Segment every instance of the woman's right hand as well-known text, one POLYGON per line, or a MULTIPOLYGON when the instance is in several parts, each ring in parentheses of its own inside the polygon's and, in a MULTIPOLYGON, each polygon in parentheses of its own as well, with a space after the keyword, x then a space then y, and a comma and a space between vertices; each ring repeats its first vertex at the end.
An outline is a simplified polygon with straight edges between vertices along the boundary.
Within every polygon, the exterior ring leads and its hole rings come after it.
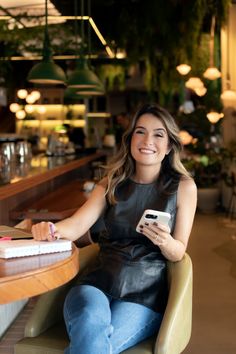
POLYGON ((32 227, 31 231, 34 239, 38 241, 53 241, 60 238, 60 234, 57 229, 55 225, 51 222, 41 222, 32 226, 32 227))

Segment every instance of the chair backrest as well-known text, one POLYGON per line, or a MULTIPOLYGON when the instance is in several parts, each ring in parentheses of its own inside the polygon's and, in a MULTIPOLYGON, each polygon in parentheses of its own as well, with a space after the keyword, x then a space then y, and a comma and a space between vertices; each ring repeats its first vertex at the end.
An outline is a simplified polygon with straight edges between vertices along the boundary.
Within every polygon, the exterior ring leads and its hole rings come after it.
POLYGON ((178 354, 182 352, 190 340, 192 324, 192 263, 188 254, 185 254, 182 260, 178 262, 168 262, 168 271, 169 293, 168 302, 160 329, 156 340, 154 354, 178 354))

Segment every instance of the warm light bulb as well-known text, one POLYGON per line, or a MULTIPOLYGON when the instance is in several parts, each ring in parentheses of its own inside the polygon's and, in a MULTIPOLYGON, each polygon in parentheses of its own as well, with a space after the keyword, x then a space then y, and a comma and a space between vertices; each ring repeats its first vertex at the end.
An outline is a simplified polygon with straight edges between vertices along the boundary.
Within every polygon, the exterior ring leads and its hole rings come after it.
POLYGON ((225 90, 221 95, 221 99, 224 100, 236 100, 236 92, 232 90, 225 90))
POLYGON ((28 93, 26 89, 21 89, 17 91, 17 96, 21 99, 25 99, 27 97, 28 93))
POLYGON ((34 106, 33 105, 29 105, 29 104, 25 106, 25 111, 30 114, 31 113, 34 111, 34 106))
POLYGON ((213 111, 212 111, 208 113, 207 112, 207 117, 209 121, 213 124, 217 123, 219 120, 220 119, 224 117, 224 114, 222 113, 217 112, 213 111))
POLYGON ((17 119, 24 119, 26 116, 26 112, 24 110, 20 110, 15 113, 17 119))
POLYGON ((12 105, 11 103, 9 107, 11 112, 15 113, 20 109, 20 105, 17 103, 12 103, 12 105))
POLYGON ((29 94, 35 98, 35 102, 36 101, 41 97, 41 93, 39 91, 35 90, 33 91, 29 94))
POLYGON ((47 111, 46 110, 45 106, 41 105, 40 106, 39 105, 37 109, 38 113, 43 114, 47 111))
POLYGON ((186 64, 181 64, 177 66, 176 67, 176 68, 179 73, 179 74, 183 75, 187 75, 190 71, 191 70, 191 66, 186 64))
POLYGON ((187 145, 191 143, 193 139, 192 135, 190 135, 187 131, 183 130, 182 130, 179 132, 179 136, 181 141, 183 145, 187 145))
POLYGON ((126 58, 127 54, 126 56, 126 51, 118 48, 115 56, 116 56, 117 59, 122 59, 126 58))
POLYGON ((206 87, 204 85, 203 87, 197 88, 194 90, 197 95, 201 97, 205 95, 207 91, 206 87))
POLYGON ((33 104, 36 100, 34 95, 29 94, 26 98, 26 102, 30 104, 33 104))
POLYGON ((190 89, 195 90, 198 88, 200 88, 204 87, 204 85, 200 78, 196 77, 191 77, 187 82, 186 80, 185 86, 190 89))
POLYGON ((221 72, 215 67, 210 67, 208 68, 207 68, 205 72, 203 74, 204 77, 210 80, 214 80, 220 78, 221 76, 221 72))

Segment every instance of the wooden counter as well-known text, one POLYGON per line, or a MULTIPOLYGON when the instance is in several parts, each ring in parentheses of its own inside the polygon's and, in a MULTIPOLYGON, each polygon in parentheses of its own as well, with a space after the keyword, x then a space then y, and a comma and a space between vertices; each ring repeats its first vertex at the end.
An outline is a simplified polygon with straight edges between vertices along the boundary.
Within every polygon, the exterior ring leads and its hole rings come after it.
POLYGON ((31 164, 26 173, 21 176, 13 177, 9 183, 0 186, 0 224, 12 226, 16 223, 10 217, 10 211, 15 209, 24 202, 28 204, 33 203, 39 198, 41 198, 59 187, 76 179, 83 179, 81 180, 91 179, 92 175, 91 165, 93 161, 105 159, 105 154, 102 152, 98 152, 82 157, 71 157, 71 161, 65 158, 40 156, 32 159, 31 164))

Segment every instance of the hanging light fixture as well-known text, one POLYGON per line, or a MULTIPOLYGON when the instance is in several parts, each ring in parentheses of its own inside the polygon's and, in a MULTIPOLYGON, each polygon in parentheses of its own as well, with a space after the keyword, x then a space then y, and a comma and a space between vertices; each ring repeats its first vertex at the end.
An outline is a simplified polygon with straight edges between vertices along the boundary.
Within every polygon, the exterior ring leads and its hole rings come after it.
POLYGON ((180 75, 184 75, 183 76, 188 74, 190 72, 191 68, 191 66, 187 64, 181 64, 177 66, 176 67, 176 68, 180 75))
POLYGON ((75 0, 74 5, 75 3, 75 26, 76 48, 76 54, 77 58, 76 63, 76 70, 69 76, 68 81, 68 87, 82 89, 92 88, 96 88, 98 86, 102 84, 99 79, 96 75, 89 67, 88 62, 84 54, 84 22, 83 18, 84 10, 84 0, 81 0, 81 15, 82 19, 81 24, 81 39, 82 43, 80 49, 80 56, 78 52, 78 48, 77 13, 77 1, 75 0))
POLYGON ((230 16, 228 13, 227 35, 225 36, 227 43, 227 49, 226 54, 227 52, 226 65, 226 90, 223 91, 221 95, 221 99, 223 100, 225 106, 227 106, 228 105, 230 101, 235 101, 236 99, 236 93, 235 91, 231 89, 231 85, 230 72, 229 74, 230 68, 230 53, 229 46, 230 48, 229 39, 229 22, 230 16))
POLYGON ((210 35, 210 43, 209 41, 210 49, 210 65, 203 74, 204 77, 210 80, 214 80, 221 77, 221 73, 220 72, 214 65, 214 47, 215 29, 215 16, 213 16, 212 19, 210 35))
POLYGON ((66 77, 64 72, 61 67, 56 64, 55 63, 52 58, 52 51, 49 38, 48 29, 48 11, 47 0, 45 0, 45 28, 44 37, 43 50, 42 54, 43 58, 41 62, 35 65, 30 71, 27 78, 29 82, 40 84, 53 84, 51 85, 60 84, 66 84, 66 77))
POLYGON ((202 88, 204 87, 204 83, 202 82, 200 78, 196 77, 191 77, 185 82, 185 86, 190 89, 194 91, 197 89, 202 88))
MULTIPOLYGON (((81 96, 99 96, 104 95, 105 91, 104 92, 104 87, 100 79, 97 85, 93 87, 83 88, 78 88, 77 90, 77 94, 81 96)), ((88 65, 91 71, 92 71, 91 63, 90 59, 91 55, 91 28, 89 24, 88 29, 88 56, 89 60, 88 61, 88 65)), ((89 19, 91 16, 91 2, 92 1, 88 0, 88 13, 89 19)))
POLYGON ((219 120, 220 119, 224 117, 224 115, 225 114, 214 111, 210 111, 212 112, 207 113, 207 117, 209 121, 213 124, 217 123, 219 120))
POLYGON ((205 95, 207 91, 207 88, 205 86, 197 88, 194 90, 197 95, 201 97, 205 95))

